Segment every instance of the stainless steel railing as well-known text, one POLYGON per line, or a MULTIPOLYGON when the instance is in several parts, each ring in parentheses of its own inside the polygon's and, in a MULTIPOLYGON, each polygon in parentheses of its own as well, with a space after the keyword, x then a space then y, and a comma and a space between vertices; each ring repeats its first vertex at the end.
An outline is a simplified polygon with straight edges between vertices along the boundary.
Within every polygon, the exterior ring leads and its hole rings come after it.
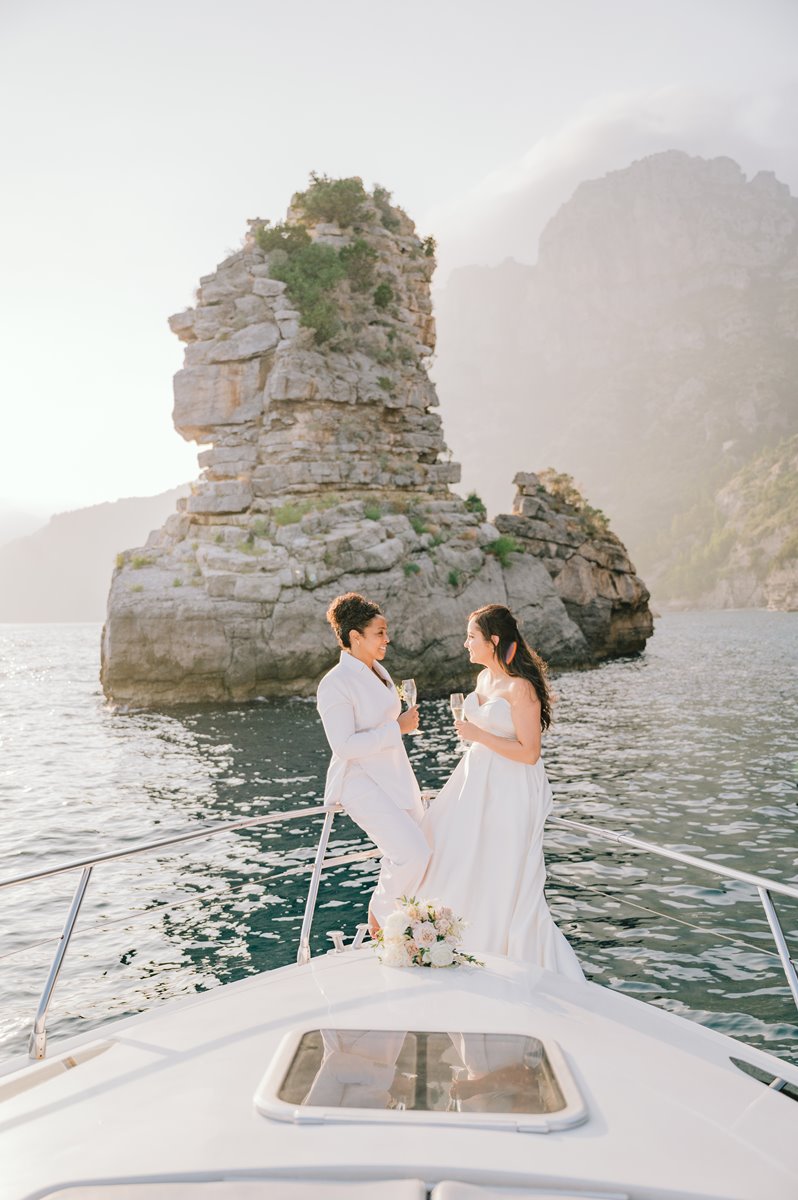
POLYGON ((630 848, 684 864, 722 878, 729 878, 750 885, 756 889, 764 910, 794 1002, 798 1009, 798 976, 771 896, 773 892, 798 900, 798 887, 771 880, 638 839, 624 834, 564 818, 549 817, 547 824, 575 830, 592 838, 610 841, 630 848))
MULTIPOLYGON (((44 1059, 47 1047, 47 1014, 66 953, 70 943, 94 868, 100 865, 131 858, 153 851, 166 849, 210 838, 222 834, 259 826, 306 818, 324 814, 326 835, 322 837, 325 854, 334 810, 319 807, 271 813, 258 817, 206 827, 128 847, 123 849, 76 860, 0 881, 0 890, 27 884, 77 870, 81 873, 37 1009, 29 1042, 29 1056, 34 1059, 44 1059)), ((377 856, 380 852, 375 849, 325 860, 317 854, 313 869, 309 865, 293 868, 297 873, 313 870, 311 885, 313 900, 310 916, 311 921, 321 872, 331 866, 377 856)))
MULTIPOLYGON (((798 900, 798 887, 745 872, 635 838, 629 835, 564 818, 548 817, 547 825, 577 831, 584 836, 606 840, 636 850, 681 863, 719 877, 732 879, 754 887, 760 898, 793 999, 798 1010, 798 975, 770 893, 776 893, 798 900)), ((328 864, 325 855, 335 813, 341 811, 339 806, 327 813, 318 846, 305 911, 297 956, 297 963, 307 963, 310 958, 310 933, 321 874, 328 864)), ((339 864, 377 853, 366 852, 332 860, 339 864)), ((434 796, 433 792, 424 792, 425 808, 434 796)))
MULTIPOLYGON (((327 850, 335 814, 343 811, 339 808, 315 807, 271 813, 262 816, 203 828, 70 862, 0 881, 0 890, 23 885, 77 870, 81 872, 38 1006, 29 1042, 29 1056, 34 1059, 45 1058, 47 1045, 46 1021, 51 1000, 94 868, 107 863, 210 838, 224 833, 322 815, 324 819, 314 862, 292 868, 290 873, 311 872, 297 955, 298 964, 307 963, 311 958, 310 937, 321 877, 326 870, 375 857, 381 853, 377 848, 328 857, 327 850)), ((798 900, 798 887, 742 871, 593 825, 564 818, 549 817, 548 825, 577 832, 586 840, 598 839, 612 842, 633 850, 672 860, 718 877, 733 879, 755 888, 762 904, 791 993, 798 1009, 798 977, 772 897, 773 893, 798 900)), ((359 925, 355 946, 362 942, 366 926, 359 925)), ((433 794, 428 792, 423 795, 428 804, 433 794)), ((340 947, 341 935, 336 933, 336 946, 340 947)))

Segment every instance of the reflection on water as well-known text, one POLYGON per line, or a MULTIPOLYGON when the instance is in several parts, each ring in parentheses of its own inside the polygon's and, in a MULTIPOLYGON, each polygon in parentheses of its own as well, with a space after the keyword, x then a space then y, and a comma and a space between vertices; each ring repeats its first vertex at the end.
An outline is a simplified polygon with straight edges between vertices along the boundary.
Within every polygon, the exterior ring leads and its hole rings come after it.
MULTIPOLYGON (((798 837, 795 673, 798 620, 793 614, 745 613, 680 614, 663 618, 645 656, 557 677, 556 723, 543 749, 558 802, 557 814, 613 828, 747 870, 795 882, 798 837)), ((233 708, 116 715, 105 707, 97 682, 97 626, 0 626, 3 844, 2 878, 93 853, 155 839, 183 828, 313 805, 321 794, 328 752, 312 703, 266 702, 233 708)), ((308 876, 284 873, 313 859, 319 817, 226 835, 175 853, 162 852, 96 869, 49 1020, 53 1035, 294 960, 308 876)), ((759 903, 749 888, 552 828, 547 840, 549 900, 589 977, 788 1056, 798 1023, 759 903)), ((0 1054, 21 1050, 77 875, 0 893, 2 995, 0 1054)), ((314 950, 326 949, 325 932, 361 921, 377 867, 370 861, 334 872, 321 883, 314 950)), ((438 788, 458 761, 448 704, 421 700, 422 732, 408 747, 422 786, 438 788)), ((361 832, 343 816, 336 819, 331 847, 341 849, 363 845, 361 832)), ((798 905, 786 900, 777 903, 793 945, 798 944, 798 905)))

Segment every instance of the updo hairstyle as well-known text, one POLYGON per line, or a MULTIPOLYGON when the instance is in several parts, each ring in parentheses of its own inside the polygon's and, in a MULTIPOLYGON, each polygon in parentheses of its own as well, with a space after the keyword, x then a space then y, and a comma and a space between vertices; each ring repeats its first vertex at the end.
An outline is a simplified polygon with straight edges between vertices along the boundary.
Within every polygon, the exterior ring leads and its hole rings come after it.
POLYGON ((551 724, 553 698, 548 681, 546 663, 526 642, 511 611, 503 605, 488 604, 472 612, 469 619, 474 620, 484 637, 490 641, 494 636, 499 639, 495 647, 497 657, 504 671, 512 676, 525 678, 532 684, 541 706, 541 729, 546 730, 551 724))
POLYGON ((338 642, 342 648, 349 649, 351 632, 356 631, 363 634, 366 626, 373 619, 383 613, 379 605, 354 592, 349 592, 334 599, 327 610, 326 617, 334 632, 338 642))

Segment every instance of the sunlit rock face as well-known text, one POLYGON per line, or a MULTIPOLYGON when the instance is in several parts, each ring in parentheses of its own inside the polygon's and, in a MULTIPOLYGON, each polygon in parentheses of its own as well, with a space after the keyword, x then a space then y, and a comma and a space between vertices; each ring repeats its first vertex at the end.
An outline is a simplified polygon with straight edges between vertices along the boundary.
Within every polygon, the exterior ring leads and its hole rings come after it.
POLYGON ((170 319, 171 328, 186 344, 184 367, 175 378, 173 417, 180 434, 201 444, 201 476, 175 514, 139 550, 123 553, 113 578, 102 644, 102 681, 106 694, 118 703, 150 705, 310 694, 338 654, 323 614, 334 595, 354 589, 378 601, 387 613, 392 637, 388 666, 396 677, 415 675, 423 696, 465 686, 474 677, 461 644, 468 612, 489 601, 509 604, 538 651, 555 664, 585 664, 617 649, 592 639, 573 618, 543 560, 504 539, 476 502, 469 504, 449 490, 460 474, 445 446, 436 393, 425 366, 436 342, 429 290, 434 248, 380 189, 371 195, 349 180, 357 204, 334 219, 318 210, 339 194, 324 180, 293 200, 287 222, 274 231, 267 222, 252 221, 242 248, 201 281, 195 307, 170 319))
POLYGON ((569 615, 582 632, 596 660, 639 652, 654 631, 648 590, 636 573, 623 545, 610 529, 604 514, 588 505, 574 487, 569 476, 546 473, 519 473, 514 480, 517 490, 512 514, 498 516, 496 524, 501 533, 512 536, 527 553, 534 555, 546 568, 569 615))
MULTIPOLYGON (((768 171, 749 179, 730 158, 702 159, 674 150, 651 156, 580 186, 544 229, 535 266, 512 263, 455 272, 438 298, 439 349, 434 372, 443 400, 448 433, 458 450, 467 484, 480 472, 489 509, 504 505, 508 429, 517 444, 534 447, 534 465, 555 464, 571 473, 594 502, 608 511, 657 599, 678 598, 689 604, 742 594, 731 580, 718 590, 715 496, 760 454, 798 431, 798 200, 768 171), (483 420, 487 399, 493 420, 483 420)), ((767 572, 753 571, 762 586, 767 572)))

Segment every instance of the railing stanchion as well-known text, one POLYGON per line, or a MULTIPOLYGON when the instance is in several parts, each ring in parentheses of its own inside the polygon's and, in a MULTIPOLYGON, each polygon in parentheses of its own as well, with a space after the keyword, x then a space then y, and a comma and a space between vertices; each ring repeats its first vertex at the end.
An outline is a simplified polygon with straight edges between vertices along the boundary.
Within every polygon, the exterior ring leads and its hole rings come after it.
POLYGON ((781 925, 768 889, 763 887, 758 887, 757 890, 764 909, 795 1004, 798 1008, 798 978, 781 925))
POLYGON ((301 930, 297 958, 297 964, 307 964, 310 960, 310 935, 317 897, 322 869, 336 808, 331 807, 326 812, 314 862, 313 872, 310 881, 301 930))
POLYGON ((84 868, 74 894, 68 915, 56 951, 44 989, 41 996, 29 1042, 28 1052, 31 1059, 38 1060, 45 1058, 47 1041, 46 1024, 47 1012, 60 971, 92 873, 92 866, 84 868))

